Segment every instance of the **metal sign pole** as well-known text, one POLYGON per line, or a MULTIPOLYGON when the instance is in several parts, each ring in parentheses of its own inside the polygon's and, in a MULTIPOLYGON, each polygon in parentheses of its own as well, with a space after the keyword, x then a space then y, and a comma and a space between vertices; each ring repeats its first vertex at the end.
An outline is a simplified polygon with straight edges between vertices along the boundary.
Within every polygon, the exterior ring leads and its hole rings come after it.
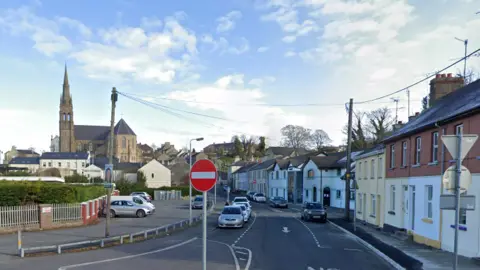
POLYGON ((352 181, 354 184, 354 188, 353 192, 354 196, 354 213, 353 217, 354 221, 353 224, 354 222, 354 230, 356 233, 356 221, 357 205, 357 199, 356 194, 357 196, 356 190, 357 188, 357 184, 355 179, 352 180, 352 181))
POLYGON ((203 254, 202 258, 203 266, 203 270, 206 270, 207 268, 207 204, 207 193, 209 192, 203 192, 203 240, 203 254))
POLYGON ((457 150, 456 171, 455 186, 455 194, 456 198, 455 199, 456 203, 455 208, 455 224, 454 247, 454 265, 452 269, 457 270, 458 262, 458 228, 459 224, 460 206, 460 179, 462 171, 461 172, 462 161, 461 157, 462 145, 462 134, 460 133, 458 134, 457 135, 457 140, 458 145, 457 150))

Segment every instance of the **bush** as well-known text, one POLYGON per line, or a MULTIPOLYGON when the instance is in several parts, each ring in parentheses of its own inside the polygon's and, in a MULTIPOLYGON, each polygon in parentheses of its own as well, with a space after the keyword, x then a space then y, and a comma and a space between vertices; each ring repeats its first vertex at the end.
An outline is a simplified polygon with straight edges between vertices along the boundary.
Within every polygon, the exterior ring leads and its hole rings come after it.
POLYGON ((0 206, 10 206, 30 204, 42 204, 65 203, 75 203, 82 202, 105 195, 105 190, 103 186, 76 186, 60 183, 31 182, 27 181, 18 182, 4 181, 0 181, 0 206))
POLYGON ((70 176, 66 176, 64 177, 65 181, 65 183, 88 183, 90 182, 88 178, 86 176, 80 175, 76 173, 74 173, 74 174, 70 176))

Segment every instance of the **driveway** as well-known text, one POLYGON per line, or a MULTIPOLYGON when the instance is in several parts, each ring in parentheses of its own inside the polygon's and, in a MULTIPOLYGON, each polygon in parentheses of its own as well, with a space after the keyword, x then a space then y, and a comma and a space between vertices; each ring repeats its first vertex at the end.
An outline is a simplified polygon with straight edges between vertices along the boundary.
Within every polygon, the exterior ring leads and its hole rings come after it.
MULTIPOLYGON (((174 223, 189 217, 189 212, 188 201, 182 200, 174 200, 170 201, 153 201, 156 207, 156 212, 152 215, 145 218, 140 218, 120 217, 111 219, 110 232, 110 236, 122 235, 127 234, 174 223)), ((82 241, 103 238, 105 233, 105 221, 102 217, 100 224, 83 227, 60 229, 47 231, 27 232, 23 232, 22 243, 23 247, 56 245, 64 243, 82 241)), ((0 255, 17 255, 17 234, 9 234, 7 235, 0 235, 0 255)), ((199 215, 202 210, 193 210, 193 216, 199 215)))

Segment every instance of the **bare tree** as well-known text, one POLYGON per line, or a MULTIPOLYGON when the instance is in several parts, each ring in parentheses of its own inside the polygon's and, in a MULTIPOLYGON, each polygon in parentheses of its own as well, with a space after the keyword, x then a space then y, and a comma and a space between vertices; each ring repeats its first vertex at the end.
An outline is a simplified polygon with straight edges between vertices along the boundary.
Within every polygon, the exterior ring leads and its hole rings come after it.
MULTIPOLYGON (((464 80, 464 84, 467 85, 471 83, 480 78, 480 73, 478 73, 472 68, 470 68, 466 70, 466 72, 464 80)), ((456 76, 459 77, 463 77, 463 71, 457 70, 457 72, 456 76)))
POLYGON ((386 107, 384 107, 372 111, 367 114, 368 123, 367 128, 370 134, 374 144, 376 144, 383 140, 387 134, 391 129, 395 121, 391 114, 390 109, 386 107))
POLYGON ((325 131, 321 129, 317 129, 312 133, 310 137, 311 143, 315 149, 320 150, 325 146, 330 143, 333 142, 325 131))
POLYGON ((282 145, 288 147, 296 149, 307 148, 311 141, 311 130, 297 125, 287 125, 281 129, 282 139, 282 145))

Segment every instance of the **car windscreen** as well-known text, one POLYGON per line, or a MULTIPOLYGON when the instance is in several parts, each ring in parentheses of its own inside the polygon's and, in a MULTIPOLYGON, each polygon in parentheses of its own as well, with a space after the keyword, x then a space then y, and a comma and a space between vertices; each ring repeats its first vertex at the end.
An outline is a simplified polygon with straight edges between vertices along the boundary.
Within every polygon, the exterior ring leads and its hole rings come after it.
POLYGON ((264 197, 264 194, 263 193, 259 193, 255 195, 258 197, 264 197))
POLYGON ((323 209, 323 206, 320 204, 312 203, 308 203, 306 206, 307 209, 323 209))
POLYGON ((242 211, 246 211, 246 209, 245 205, 241 205, 240 207, 242 211))
POLYGON ((140 204, 140 205, 144 203, 143 200, 138 197, 133 197, 133 199, 132 199, 135 203, 140 204))
POLYGON ((224 211, 223 209, 222 214, 232 215, 241 214, 241 208, 237 207, 227 207, 229 208, 224 208, 224 211))
POLYGON ((234 202, 246 202, 249 201, 245 198, 236 198, 235 197, 234 202))
POLYGON ((198 197, 193 200, 195 201, 203 201, 203 198, 202 197, 198 197))

